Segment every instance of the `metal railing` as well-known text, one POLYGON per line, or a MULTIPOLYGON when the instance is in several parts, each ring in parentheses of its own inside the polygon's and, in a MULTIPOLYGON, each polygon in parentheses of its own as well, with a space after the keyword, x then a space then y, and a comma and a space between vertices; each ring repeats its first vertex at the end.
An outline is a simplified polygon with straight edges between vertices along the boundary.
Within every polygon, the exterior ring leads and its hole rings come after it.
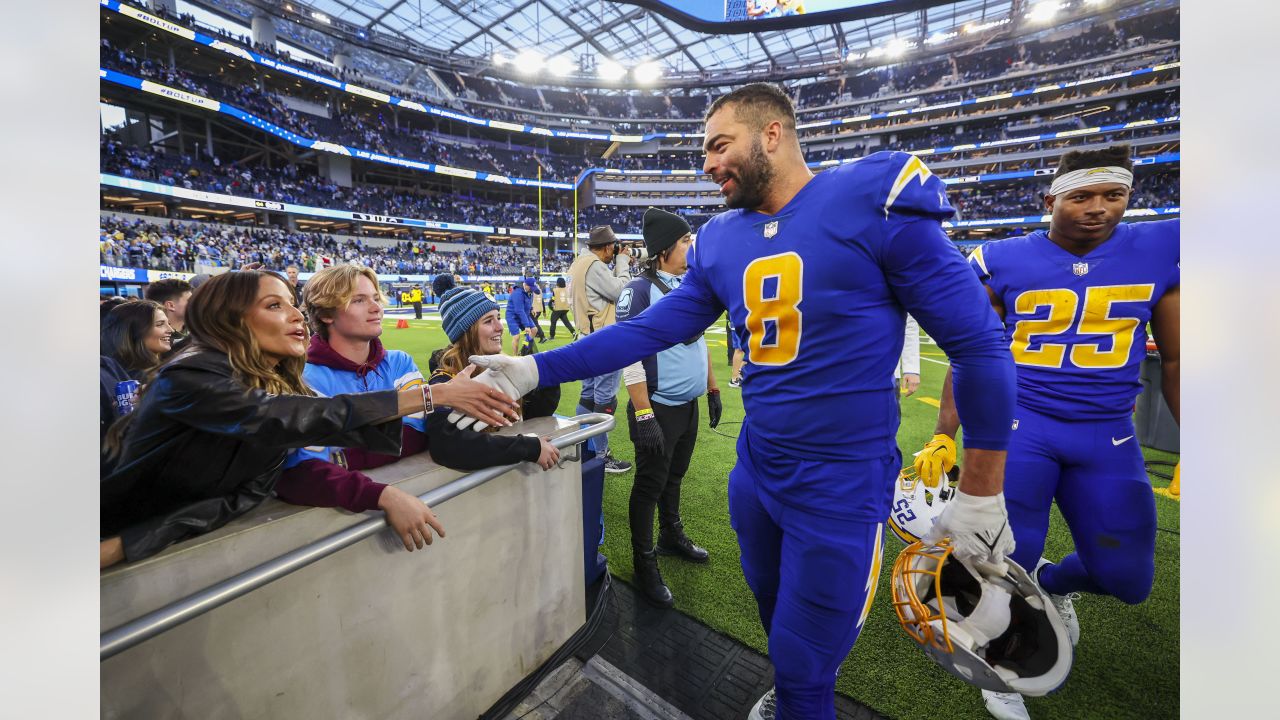
MULTIPOLYGON (((385 517, 380 515, 284 554, 186 597, 100 634, 100 662, 305 567, 375 534, 387 527, 385 517)), ((419 496, 420 500, 433 507, 479 486, 523 464, 519 463, 489 468, 471 473, 419 496)), ((615 422, 614 416, 602 413, 588 413, 568 419, 587 426, 552 439, 551 443, 561 450, 613 429, 615 422)), ((577 459, 565 458, 562 462, 577 459)))

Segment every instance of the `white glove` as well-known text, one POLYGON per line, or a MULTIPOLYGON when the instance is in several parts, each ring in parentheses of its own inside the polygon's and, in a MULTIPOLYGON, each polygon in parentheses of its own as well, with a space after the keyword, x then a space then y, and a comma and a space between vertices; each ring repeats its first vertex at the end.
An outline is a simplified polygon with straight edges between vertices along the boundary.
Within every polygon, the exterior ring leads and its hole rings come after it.
MULTIPOLYGON (((484 356, 474 355, 469 358, 469 362, 480 368, 486 368, 486 372, 473 376, 473 380, 494 388, 512 398, 520 398, 538 386, 538 370, 533 356, 514 357, 498 354, 484 356)), ((489 425, 482 421, 455 411, 449 414, 448 421, 462 429, 483 430, 489 425)))
POLYGON ((991 576, 1003 576, 1007 571, 1006 557, 1014 551, 1015 543, 1009 524, 1003 493, 992 496, 973 496, 957 490, 956 495, 949 503, 922 539, 925 544, 936 544, 946 537, 950 537, 955 557, 973 562, 984 573, 991 576))

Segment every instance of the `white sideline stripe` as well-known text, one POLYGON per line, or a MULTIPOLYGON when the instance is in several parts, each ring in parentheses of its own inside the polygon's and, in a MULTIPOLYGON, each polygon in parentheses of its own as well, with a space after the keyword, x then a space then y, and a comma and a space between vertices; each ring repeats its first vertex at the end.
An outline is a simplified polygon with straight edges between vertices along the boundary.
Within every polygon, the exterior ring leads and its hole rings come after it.
POLYGON ((920 357, 921 360, 945 366, 949 366, 949 362, 926 357, 920 357))

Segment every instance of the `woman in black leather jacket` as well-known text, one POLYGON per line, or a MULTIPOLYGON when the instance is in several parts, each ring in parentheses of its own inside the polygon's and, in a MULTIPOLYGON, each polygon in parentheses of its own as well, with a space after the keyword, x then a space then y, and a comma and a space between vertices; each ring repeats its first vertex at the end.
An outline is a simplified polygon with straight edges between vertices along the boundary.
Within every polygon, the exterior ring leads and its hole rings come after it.
MULTIPOLYGON (((203 284, 191 298, 186 315, 192 341, 187 349, 160 368, 140 398, 136 411, 113 426, 107 444, 115 454, 114 471, 101 482, 101 566, 144 558, 181 539, 213 530, 261 503, 272 492, 288 449, 313 445, 352 446, 390 454, 399 453, 401 417, 436 404, 477 411, 497 424, 509 424, 504 416, 516 417, 514 401, 463 374, 448 384, 405 389, 317 398, 301 379, 309 335, 286 282, 272 273, 249 271, 222 274, 203 284)), ((427 506, 412 533, 416 546, 431 542, 431 528, 443 536, 443 530, 427 506)))

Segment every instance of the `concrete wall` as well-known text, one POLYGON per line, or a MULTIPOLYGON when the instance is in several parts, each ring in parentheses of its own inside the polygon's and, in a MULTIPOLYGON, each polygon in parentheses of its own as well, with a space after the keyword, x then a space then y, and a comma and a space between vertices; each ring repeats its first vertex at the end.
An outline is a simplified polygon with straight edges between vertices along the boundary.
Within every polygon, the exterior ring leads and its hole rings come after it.
MULTIPOLYGON (((528 463, 437 508, 448 537, 410 555, 387 530, 101 663, 102 717, 297 718, 394 718, 473 719, 541 664, 584 623, 580 464, 572 463, 545 473, 528 463)), ((105 573, 101 581, 101 628, 109 629, 251 567, 363 520, 364 516, 333 509, 303 508, 273 501, 215 532, 173 547, 154 558, 105 573)), ((461 475, 434 465, 425 454, 367 473, 419 495, 461 475)), ((556 435, 577 427, 542 418, 513 429, 556 435)))

